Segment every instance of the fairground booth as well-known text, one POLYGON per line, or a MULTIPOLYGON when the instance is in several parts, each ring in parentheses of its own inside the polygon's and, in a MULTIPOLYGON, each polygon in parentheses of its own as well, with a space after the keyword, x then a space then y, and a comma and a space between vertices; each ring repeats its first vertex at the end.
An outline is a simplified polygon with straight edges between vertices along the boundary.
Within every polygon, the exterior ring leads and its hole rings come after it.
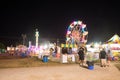
POLYGON ((111 52, 114 58, 115 57, 120 57, 120 37, 116 34, 108 40, 105 45, 106 46, 106 50, 111 50, 111 52))
POLYGON ((77 51, 77 45, 75 44, 61 44, 61 53, 62 51, 61 58, 61 63, 75 62, 75 58, 77 51))

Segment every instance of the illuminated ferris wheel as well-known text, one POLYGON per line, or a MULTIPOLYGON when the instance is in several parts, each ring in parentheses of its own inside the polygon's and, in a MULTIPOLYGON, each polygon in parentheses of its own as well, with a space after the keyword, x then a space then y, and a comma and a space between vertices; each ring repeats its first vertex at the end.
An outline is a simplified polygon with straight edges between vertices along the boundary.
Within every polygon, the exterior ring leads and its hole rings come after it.
POLYGON ((87 41, 88 33, 87 29, 86 24, 83 24, 82 21, 73 21, 70 25, 67 30, 66 37, 66 43, 69 44, 78 44, 76 45, 81 44, 85 44, 87 41))

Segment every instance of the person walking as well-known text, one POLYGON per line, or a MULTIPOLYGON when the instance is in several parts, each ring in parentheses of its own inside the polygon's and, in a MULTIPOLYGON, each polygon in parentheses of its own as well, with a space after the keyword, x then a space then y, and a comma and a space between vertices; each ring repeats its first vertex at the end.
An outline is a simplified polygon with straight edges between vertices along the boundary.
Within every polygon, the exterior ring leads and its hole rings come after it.
POLYGON ((81 47, 78 49, 79 61, 79 65, 82 66, 83 66, 84 62, 85 54, 84 53, 84 49, 85 48, 81 47))
POLYGON ((101 67, 106 67, 106 59, 107 53, 106 53, 104 48, 103 47, 99 54, 100 61, 101 65, 101 67))
POLYGON ((111 59, 112 61, 111 50, 108 50, 107 55, 107 64, 108 68, 110 65, 111 59))

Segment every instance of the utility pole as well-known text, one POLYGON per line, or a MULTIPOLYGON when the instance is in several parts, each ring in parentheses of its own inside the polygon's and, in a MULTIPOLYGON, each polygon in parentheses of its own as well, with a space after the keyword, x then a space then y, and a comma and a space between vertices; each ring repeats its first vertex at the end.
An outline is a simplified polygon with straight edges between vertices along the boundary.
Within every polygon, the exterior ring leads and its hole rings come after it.
POLYGON ((26 35, 27 34, 22 34, 23 41, 23 45, 25 45, 26 35))

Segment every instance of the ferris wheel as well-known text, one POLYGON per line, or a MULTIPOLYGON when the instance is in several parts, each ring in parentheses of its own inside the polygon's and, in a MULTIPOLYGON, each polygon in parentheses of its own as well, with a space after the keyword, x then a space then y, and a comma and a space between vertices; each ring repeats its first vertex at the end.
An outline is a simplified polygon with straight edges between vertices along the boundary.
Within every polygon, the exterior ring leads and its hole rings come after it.
POLYGON ((83 24, 82 21, 73 21, 69 26, 67 30, 66 37, 66 43, 69 44, 77 44, 77 45, 81 44, 85 44, 87 41, 88 33, 87 29, 86 24, 83 24))

